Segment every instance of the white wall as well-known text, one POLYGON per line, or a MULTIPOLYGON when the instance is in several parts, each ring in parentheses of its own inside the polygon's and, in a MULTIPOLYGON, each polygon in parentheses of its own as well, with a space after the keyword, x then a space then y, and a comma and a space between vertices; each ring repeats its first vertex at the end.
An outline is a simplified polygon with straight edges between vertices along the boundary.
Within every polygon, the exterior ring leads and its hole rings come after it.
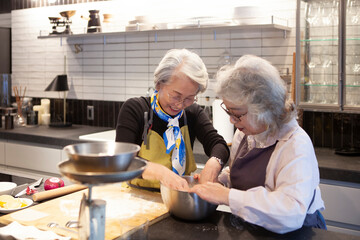
MULTIPOLYGON (((88 10, 99 9, 101 13, 113 13, 115 21, 110 31, 123 31, 129 21, 140 15, 146 15, 153 23, 166 21, 173 23, 187 22, 191 16, 196 17, 211 16, 215 19, 232 19, 233 7, 244 5, 248 1, 222 1, 222 6, 216 5, 207 1, 194 1, 201 4, 206 4, 206 11, 193 5, 192 1, 182 1, 181 6, 177 5, 175 10, 170 4, 163 0, 144 1, 141 8, 133 6, 129 3, 125 6, 119 1, 112 1, 19 10, 12 11, 11 16, 12 38, 12 59, 13 85, 27 86, 27 97, 58 97, 57 93, 43 91, 56 75, 64 72, 64 56, 66 56, 66 70, 69 77, 70 91, 68 97, 74 99, 87 99, 111 101, 123 101, 130 97, 144 95, 148 87, 153 86, 152 79, 152 73, 163 55, 171 48, 188 48, 198 53, 202 58, 207 66, 211 77, 216 71, 221 54, 226 50, 231 54, 233 61, 245 54, 254 54, 266 58, 279 68, 292 68, 292 54, 295 50, 295 0, 256 1, 252 3, 260 4, 277 17, 288 19, 288 23, 292 30, 287 33, 287 38, 283 38, 283 31, 264 28, 234 29, 209 29, 132 32, 99 36, 73 37, 86 31, 87 21, 80 17, 89 15, 88 10), (59 16, 59 12, 66 10, 77 10, 76 14, 72 18, 72 29, 74 36, 70 38, 37 38, 41 36, 47 36, 51 30, 51 25, 47 17, 59 16), (80 44, 83 51, 75 54, 75 44, 80 44)), ((202 96, 209 95, 214 98, 213 87, 214 80, 211 80, 209 90, 202 96)), ((103 25, 105 32, 108 26, 103 25)))

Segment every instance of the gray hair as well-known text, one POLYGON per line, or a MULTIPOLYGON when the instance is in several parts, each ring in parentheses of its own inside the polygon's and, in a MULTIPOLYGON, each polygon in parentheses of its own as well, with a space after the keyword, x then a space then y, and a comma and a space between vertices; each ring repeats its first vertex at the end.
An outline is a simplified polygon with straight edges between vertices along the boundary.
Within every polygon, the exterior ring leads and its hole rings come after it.
POLYGON ((208 75, 206 67, 201 58, 197 54, 186 49, 173 49, 168 51, 159 64, 154 73, 154 82, 155 88, 161 84, 166 84, 170 79, 172 75, 176 72, 181 72, 191 79, 195 82, 199 84, 199 92, 203 92, 206 90, 208 83, 208 75))
POLYGON ((238 60, 234 66, 227 66, 220 69, 217 74, 217 86, 216 91, 218 96, 238 105, 247 105, 248 111, 249 123, 254 126, 258 123, 263 123, 269 126, 269 135, 277 132, 280 126, 294 118, 297 114, 293 101, 289 99, 285 83, 281 78, 279 73, 276 68, 267 61, 259 57, 251 55, 245 55, 238 60))

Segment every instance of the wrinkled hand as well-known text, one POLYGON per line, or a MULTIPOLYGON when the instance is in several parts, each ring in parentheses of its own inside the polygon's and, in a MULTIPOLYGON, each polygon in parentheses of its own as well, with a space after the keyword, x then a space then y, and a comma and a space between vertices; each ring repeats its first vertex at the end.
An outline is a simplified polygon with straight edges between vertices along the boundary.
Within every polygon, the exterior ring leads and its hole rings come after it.
POLYGON ((213 182, 217 182, 217 178, 219 173, 221 170, 221 166, 218 162, 218 161, 212 158, 210 158, 206 163, 204 168, 199 175, 195 177, 199 179, 199 183, 213 182))
POLYGON ((175 173, 168 169, 167 170, 169 171, 164 171, 164 173, 160 179, 160 182, 165 186, 171 189, 173 189, 183 191, 187 191, 189 190, 189 186, 187 181, 186 180, 175 173))
POLYGON ((149 162, 148 161, 147 166, 142 175, 143 179, 154 180, 158 180, 165 186, 169 188, 183 191, 187 191, 189 190, 189 186, 186 180, 181 177, 166 167, 160 164, 149 162))
POLYGON ((230 189, 225 187, 218 183, 209 182, 202 184, 198 184, 190 188, 189 192, 191 192, 195 193, 201 197, 203 199, 214 204, 220 204, 229 205, 229 195, 230 189))

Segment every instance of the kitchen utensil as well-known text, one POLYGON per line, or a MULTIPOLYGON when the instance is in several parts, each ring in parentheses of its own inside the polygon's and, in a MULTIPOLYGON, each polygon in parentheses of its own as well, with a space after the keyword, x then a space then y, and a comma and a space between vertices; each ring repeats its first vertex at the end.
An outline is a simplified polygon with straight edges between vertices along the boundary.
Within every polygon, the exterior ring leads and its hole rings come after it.
POLYGON ((72 22, 70 19, 76 12, 75 10, 68 10, 70 11, 65 11, 58 13, 63 17, 63 21, 60 21, 60 19, 56 19, 56 17, 49 17, 50 22, 53 24, 53 32, 49 34, 51 35, 54 34, 72 34, 72 32, 70 28, 70 26, 72 22), (63 31, 57 31, 56 27, 64 27, 65 25, 65 30, 63 31))
POLYGON ((17 184, 13 182, 0 182, 0 195, 11 195, 14 190, 17 186, 17 184))
POLYGON ((84 167, 84 168, 75 165, 75 161, 68 160, 61 162, 58 166, 60 170, 61 174, 62 174, 71 180, 83 184, 94 184, 113 183, 117 182, 126 181, 140 176, 145 169, 146 165, 146 161, 140 158, 134 158, 131 162, 127 170, 122 170, 110 168, 104 171, 100 172, 97 171, 96 167, 89 168, 84 165, 80 165, 84 167))
POLYGON ((84 143, 65 146, 64 150, 70 159, 74 161, 71 165, 75 167, 78 171, 83 172, 104 172, 111 171, 115 172, 120 171, 125 171, 129 166, 131 161, 136 155, 140 148, 138 145, 130 143, 110 142, 96 142, 92 143, 84 143))
MULTIPOLYGON (((33 188, 40 186, 43 180, 43 178, 40 178, 40 179, 33 183, 28 186, 30 189, 33 188)), ((27 187, 15 195, 15 197, 18 197, 23 195, 26 194, 27 187)))
POLYGON ((72 184, 74 185, 71 185, 59 188, 41 192, 35 193, 32 196, 33 201, 41 201, 57 197, 61 196, 74 192, 79 191, 86 188, 86 186, 77 184, 72 184))
POLYGON ((96 240, 100 240, 104 239, 105 233, 105 215, 106 201, 100 199, 96 199, 92 200, 91 197, 91 187, 89 187, 89 193, 87 198, 84 192, 81 202, 78 221, 79 223, 79 239, 96 240))
POLYGON ((76 11, 77 10, 70 10, 68 11, 64 11, 60 12, 60 14, 61 16, 69 19, 70 18, 74 15, 75 15, 76 11))
POLYGON ((75 220, 68 220, 70 221, 66 222, 65 226, 69 228, 78 228, 79 226, 79 222, 75 220))
MULTIPOLYGON (((197 194, 188 192, 171 189, 161 184, 160 188, 162 199, 164 203, 169 210, 171 214, 182 219, 195 221, 196 220, 200 220, 210 215, 216 211, 217 205, 212 204, 200 198, 197 194)), ((198 180, 193 178, 192 176, 182 176, 188 183, 190 187, 194 186, 194 185, 198 184, 198 180)))
MULTIPOLYGON (((106 220, 105 239, 118 239, 121 234, 121 230, 120 221, 130 220, 135 216, 143 216, 147 218, 151 224, 169 216, 166 206, 162 202, 160 193, 133 188, 131 188, 124 183, 116 183, 97 186, 93 188, 93 199, 102 199, 106 201, 106 220)), ((10 214, 4 215, 0 217, 0 224, 5 225, 15 221, 25 226, 32 226, 45 231, 50 230, 46 225, 50 222, 56 222, 63 226, 70 220, 77 220, 77 216, 79 212, 79 206, 83 193, 87 193, 87 189, 45 201, 40 204, 34 205, 27 209, 16 212, 17 216, 14 220, 15 215, 10 214), (38 214, 33 214, 35 212, 38 214)), ((52 228, 52 231, 58 234, 66 235, 72 239, 79 239, 77 234, 64 232, 63 230, 56 228, 52 228)))
POLYGON ((105 217, 106 201, 98 199, 92 199, 92 187, 96 185, 125 181, 132 179, 141 175, 145 168, 146 164, 145 160, 138 158, 134 158, 139 150, 139 146, 135 144, 111 142, 103 142, 99 143, 85 143, 66 146, 64 149, 70 159, 66 161, 62 162, 58 165, 61 174, 73 181, 88 185, 88 195, 83 194, 80 206, 79 216, 78 220, 79 224, 79 239, 98 240, 104 239, 105 233, 105 217))
POLYGON ((67 231, 74 233, 77 233, 77 231, 66 228, 59 225, 59 224, 55 222, 51 222, 47 224, 48 227, 53 228, 57 228, 67 231))
POLYGON ((88 33, 101 32, 101 25, 99 13, 99 10, 89 10, 90 16, 89 14, 90 19, 88 20, 88 24, 87 31, 88 33))
POLYGON ((113 18, 113 14, 103 14, 104 19, 103 22, 106 23, 111 22, 113 18))

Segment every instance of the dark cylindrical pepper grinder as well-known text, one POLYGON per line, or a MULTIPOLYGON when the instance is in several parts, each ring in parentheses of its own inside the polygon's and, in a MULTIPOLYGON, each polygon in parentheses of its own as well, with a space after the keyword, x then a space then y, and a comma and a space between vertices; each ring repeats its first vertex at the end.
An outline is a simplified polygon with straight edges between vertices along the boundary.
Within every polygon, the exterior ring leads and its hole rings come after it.
POLYGON ((16 115, 17 111, 17 109, 15 108, 6 108, 2 111, 4 112, 5 120, 5 129, 14 129, 14 116, 16 115))
POLYGON ((87 31, 88 33, 95 32, 101 32, 101 25, 99 13, 99 10, 89 10, 90 16, 89 16, 90 18, 88 22, 88 26, 87 31))

